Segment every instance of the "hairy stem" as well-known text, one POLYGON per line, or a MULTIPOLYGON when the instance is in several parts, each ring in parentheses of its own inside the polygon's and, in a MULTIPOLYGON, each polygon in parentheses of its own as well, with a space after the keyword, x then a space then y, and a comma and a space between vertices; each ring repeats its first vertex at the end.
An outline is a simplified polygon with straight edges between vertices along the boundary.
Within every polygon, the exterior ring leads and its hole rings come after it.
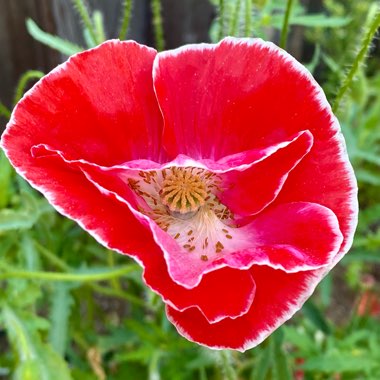
POLYGON ((225 15, 225 7, 224 0, 219 0, 219 19, 218 17, 219 23, 219 34, 218 39, 220 40, 224 37, 224 33, 225 15))
POLYGON ((130 265, 125 267, 118 268, 113 270, 96 273, 66 273, 54 272, 34 271, 12 270, 0 273, 0 280, 12 278, 20 278, 41 280, 48 281, 55 281, 84 282, 99 281, 108 280, 128 274, 136 270, 135 266, 130 265))
POLYGON ((131 16, 132 10, 132 0, 124 0, 123 5, 123 12, 119 34, 119 39, 122 40, 126 39, 128 31, 131 16))
POLYGON ((18 82, 15 93, 14 101, 14 105, 20 100, 23 95, 25 91, 25 89, 29 81, 33 80, 37 80, 43 77, 44 73, 40 71, 33 70, 29 70, 22 75, 18 82))
POLYGON ((220 353, 221 360, 224 379, 229 380, 237 380, 237 375, 232 365, 231 360, 230 352, 226 350, 221 350, 220 353))
POLYGON ((245 29, 244 31, 245 37, 249 37, 251 36, 252 28, 252 5, 251 1, 253 0, 246 0, 245 5, 245 29))
POLYGON ((164 38, 163 25, 162 14, 161 1, 159 0, 151 0, 151 6, 153 18, 152 20, 153 24, 156 47, 158 51, 162 51, 164 48, 164 38))
POLYGON ((6 118, 7 119, 9 119, 11 115, 11 111, 2 103, 0 101, 0 116, 2 116, 6 118))
POLYGON ((239 20, 241 5, 241 0, 235 0, 235 7, 233 11, 233 14, 231 19, 230 28, 229 34, 232 36, 236 36, 238 33, 239 20))
POLYGON ((280 39, 280 47, 284 49, 286 49, 287 40, 289 27, 289 20, 291 11, 293 4, 293 0, 287 0, 286 10, 285 13, 282 27, 280 39))
POLYGON ((93 40, 95 42, 97 41, 97 37, 94 28, 89 12, 83 0, 71 0, 71 1, 78 13, 86 29, 87 29, 93 40))
POLYGON ((341 83, 340 87, 337 93, 332 109, 335 114, 337 112, 345 95, 351 86, 351 85, 361 66, 364 62, 372 41, 377 31, 380 26, 380 8, 378 7, 376 12, 372 20, 368 24, 368 26, 364 32, 363 38, 361 42, 359 51, 346 75, 343 79, 341 83))

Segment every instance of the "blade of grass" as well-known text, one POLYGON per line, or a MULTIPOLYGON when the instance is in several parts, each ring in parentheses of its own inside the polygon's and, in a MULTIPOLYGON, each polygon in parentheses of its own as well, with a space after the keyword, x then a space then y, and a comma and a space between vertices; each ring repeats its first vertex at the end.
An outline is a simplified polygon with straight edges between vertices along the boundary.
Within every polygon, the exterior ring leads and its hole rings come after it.
POLYGON ((252 28, 252 0, 246 0, 245 5, 245 32, 244 30, 245 37, 249 37, 251 36, 252 28))
POLYGON ((220 40, 224 37, 225 31, 225 5, 224 0, 219 0, 219 40, 220 40))
POLYGON ((93 12, 93 22, 96 38, 97 45, 105 41, 106 37, 104 27, 104 22, 103 15, 99 10, 98 12, 97 10, 93 12))
POLYGON ((11 115, 11 111, 1 102, 0 103, 0 116, 2 116, 6 118, 7 119, 9 119, 11 115))
POLYGON ((123 5, 123 12, 119 34, 119 39, 122 40, 126 39, 128 31, 131 16, 132 10, 132 0, 124 0, 123 5))
POLYGON ((287 39, 288 36, 289 22, 290 15, 293 4, 293 0, 287 0, 286 10, 285 13, 284 17, 283 22, 280 39, 280 47, 284 49, 286 49, 287 39))
POLYGON ((235 0, 235 5, 230 23, 230 29, 229 34, 232 36, 236 36, 238 33, 239 19, 241 7, 241 0, 235 0))
POLYGON ((158 51, 162 51, 164 48, 165 43, 164 42, 164 38, 163 25, 162 14, 161 1, 159 0, 151 0, 151 6, 152 14, 153 18, 152 18, 156 47, 158 51))

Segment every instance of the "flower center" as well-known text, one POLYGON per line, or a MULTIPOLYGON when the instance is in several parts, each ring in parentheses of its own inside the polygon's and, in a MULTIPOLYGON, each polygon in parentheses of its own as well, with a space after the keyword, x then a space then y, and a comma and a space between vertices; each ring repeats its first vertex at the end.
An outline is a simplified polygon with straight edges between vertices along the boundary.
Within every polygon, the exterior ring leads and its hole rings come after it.
POLYGON ((198 174, 191 169, 183 168, 172 168, 171 174, 167 176, 162 183, 162 188, 160 192, 162 203, 167 206, 172 213, 172 216, 187 214, 193 215, 200 207, 204 205, 208 195, 205 183, 202 180, 198 174))
POLYGON ((128 184, 137 196, 138 210, 153 219, 159 227, 173 237, 182 248, 189 252, 195 252, 201 260, 206 261, 212 258, 217 258, 225 249, 236 241, 234 237, 236 229, 236 224, 234 220, 234 216, 228 208, 220 202, 218 195, 223 191, 220 187, 221 179, 219 175, 201 168, 191 167, 172 167, 155 171, 140 171, 133 177, 128 177, 128 184))

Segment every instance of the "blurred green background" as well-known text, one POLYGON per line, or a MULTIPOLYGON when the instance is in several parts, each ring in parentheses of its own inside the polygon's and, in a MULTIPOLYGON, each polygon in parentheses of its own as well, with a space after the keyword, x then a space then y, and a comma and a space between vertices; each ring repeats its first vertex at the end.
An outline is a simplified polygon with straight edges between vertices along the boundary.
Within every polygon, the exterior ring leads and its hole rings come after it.
POLYGON ((141 268, 131 260, 104 249, 74 223, 58 215, 46 201, 15 174, 1 151, 0 158, 0 379, 39 380, 100 380, 109 379, 188 380, 248 379, 253 380, 380 379, 380 42, 373 37, 380 24, 379 3, 375 1, 336 0, 302 1, 259 0, 109 1, 53 0, 45 2, 1 0, 0 37, 3 49, 0 55, 0 73, 3 85, 0 94, 1 130, 5 125, 13 106, 34 82, 67 56, 96 45, 108 38, 133 38, 162 50, 190 42, 217 41, 225 35, 261 37, 281 45, 306 65, 324 89, 339 118, 359 184, 360 218, 353 249, 322 282, 313 296, 296 316, 258 347, 245 353, 212 351, 193 344, 180 337, 167 320, 161 300, 141 283, 141 268))

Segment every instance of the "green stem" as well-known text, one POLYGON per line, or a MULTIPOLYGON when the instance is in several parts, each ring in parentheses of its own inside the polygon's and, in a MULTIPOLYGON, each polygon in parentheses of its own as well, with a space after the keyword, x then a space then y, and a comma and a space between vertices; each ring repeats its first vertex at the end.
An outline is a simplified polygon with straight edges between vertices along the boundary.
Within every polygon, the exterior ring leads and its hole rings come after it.
MULTIPOLYGON (((107 255, 107 259, 108 265, 112 270, 115 266, 115 262, 114 257, 115 259, 115 253, 109 250, 108 249, 107 255)), ((112 287, 116 290, 121 290, 121 287, 119 282, 117 278, 113 278, 110 280, 112 287)))
POLYGON ((221 350, 220 353, 222 363, 222 367, 224 378, 224 379, 229 380, 237 380, 237 376, 235 371, 231 363, 230 352, 226 350, 221 350))
POLYGON ((122 40, 126 39, 132 11, 132 0, 124 0, 123 5, 123 13, 120 30, 119 35, 119 39, 122 40))
POLYGON ((219 0, 219 40, 221 40, 224 36, 224 32, 225 14, 225 5, 224 0, 219 0))
POLYGON ((34 242, 35 246, 40 253, 44 257, 59 269, 62 271, 69 271, 73 269, 57 256, 39 243, 35 241, 34 242))
POLYGON ((280 47, 284 49, 286 49, 287 39, 288 36, 289 22, 290 15, 293 4, 293 0, 287 0, 286 10, 285 13, 282 27, 280 41, 280 47))
POLYGON ((234 0, 236 1, 235 6, 231 20, 230 27, 230 33, 228 33, 232 36, 236 36, 238 33, 238 28, 239 22, 238 24, 240 14, 241 4, 241 0, 234 0))
POLYGON ((96 43, 99 44, 105 41, 106 40, 106 36, 104 28, 104 24, 103 15, 100 11, 95 10, 93 13, 93 21, 94 29, 96 36, 96 43))
POLYGON ((97 41, 97 39, 93 24, 88 10, 86 6, 83 1, 84 0, 70 0, 77 11, 83 23, 94 41, 97 41))
POLYGON ((40 71, 33 70, 29 70, 22 75, 18 82, 15 94, 14 101, 14 106, 21 99, 25 91, 25 89, 29 81, 41 79, 44 75, 44 73, 40 71))
POLYGON ((14 270, 0 273, 0 280, 11 278, 16 278, 37 279, 47 281, 67 281, 71 282, 73 281, 84 282, 99 281, 108 280, 113 278, 122 276, 130 273, 136 270, 135 266, 129 265, 131 266, 123 267, 114 270, 98 273, 63 273, 55 272, 33 271, 14 270))
POLYGON ((9 119, 11 115, 11 111, 2 103, 0 101, 0 116, 2 116, 6 118, 7 119, 9 119))
POLYGON ((252 5, 251 1, 253 0, 246 0, 245 5, 245 37, 250 37, 251 35, 252 29, 252 5))
POLYGON ((156 47, 158 51, 162 51, 164 48, 164 40, 163 23, 162 16, 161 1, 159 0, 151 0, 151 6, 153 19, 152 20, 153 24, 156 47))
MULTIPOLYGON (((142 300, 138 297, 129 294, 125 292, 120 288, 116 289, 111 288, 94 283, 89 282, 87 285, 96 292, 102 294, 109 296, 116 297, 130 302, 136 305, 147 308, 148 307, 147 303, 142 300)), ((55 255, 49 250, 37 242, 34 242, 36 247, 44 258, 45 258, 49 261, 56 267, 62 271, 67 272, 73 269, 69 266, 62 260, 55 255)))
POLYGON ((372 41, 377 31, 380 26, 380 8, 378 8, 376 13, 374 17, 370 22, 368 27, 364 33, 364 36, 361 42, 359 52, 356 56, 354 61, 350 69, 343 80, 342 79, 341 85, 337 93, 332 109, 335 114, 337 112, 344 97, 346 93, 349 89, 354 79, 357 74, 359 69, 364 62, 372 41))
POLYGON ((150 308, 149 304, 143 300, 138 297, 135 296, 127 293, 121 290, 118 290, 111 288, 99 285, 95 283, 89 283, 88 286, 89 286, 96 292, 100 294, 117 298, 127 301, 145 309, 153 309, 154 308, 150 308))

